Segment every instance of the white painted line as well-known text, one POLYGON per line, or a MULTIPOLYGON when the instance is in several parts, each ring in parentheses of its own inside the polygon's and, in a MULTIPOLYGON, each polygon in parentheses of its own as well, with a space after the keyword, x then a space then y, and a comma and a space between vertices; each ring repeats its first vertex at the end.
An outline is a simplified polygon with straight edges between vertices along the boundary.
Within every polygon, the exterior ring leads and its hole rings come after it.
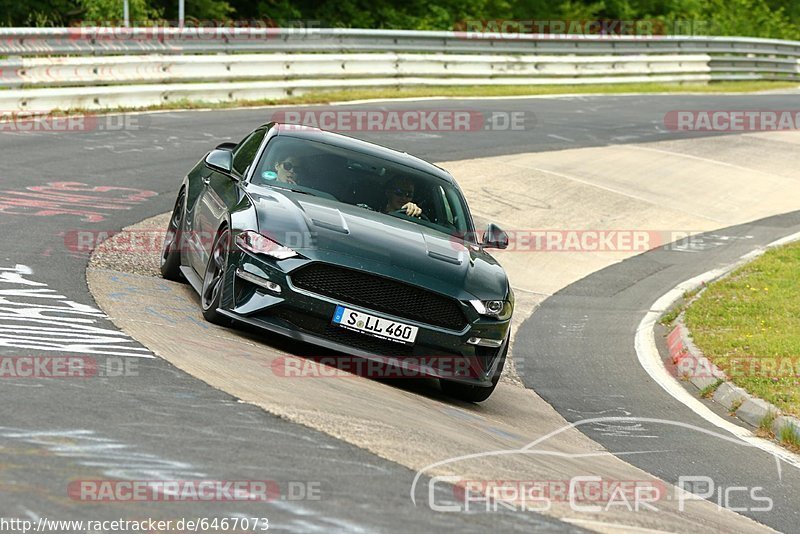
POLYGON ((572 139, 571 139, 561 136, 554 134, 548 134, 548 137, 568 142, 572 143, 576 142, 572 139))
POLYGON ((746 167, 722 161, 684 153, 656 148, 650 146, 638 145, 629 145, 622 148, 628 148, 634 150, 639 150, 652 152, 672 156, 699 161, 715 165, 727 167, 751 173, 755 173, 767 175, 774 178, 774 174, 770 172, 746 167))
MULTIPOLYGON (((586 179, 552 170, 534 166, 530 166, 513 161, 505 161, 504 165, 531 170, 555 176, 591 187, 645 203, 651 205, 657 205, 656 201, 648 198, 630 193, 621 188, 617 188, 600 184, 586 179)), ((714 219, 705 215, 699 215, 695 212, 672 207, 676 211, 711 221, 721 225, 723 221, 714 219)))
POLYGON ((697 398, 687 391, 676 378, 669 373, 663 364, 655 342, 654 325, 666 311, 688 291, 692 291, 729 273, 740 266, 763 254, 768 249, 800 240, 800 232, 772 242, 766 246, 741 256, 739 260, 728 266, 711 270, 681 283, 658 299, 639 324, 635 336, 634 344, 638 360, 643 368, 658 385, 674 398, 711 424, 729 432, 743 441, 768 453, 800 469, 800 455, 795 454, 769 440, 758 437, 745 428, 726 420, 712 411, 697 398))
POLYGON ((26 277, 33 275, 33 269, 24 265, 17 264, 12 268, 0 267, 0 348, 13 348, 30 350, 144 358, 154 358, 149 349, 138 346, 137 342, 123 332, 100 326, 97 321, 107 319, 106 314, 97 308, 70 300, 42 282, 26 277))

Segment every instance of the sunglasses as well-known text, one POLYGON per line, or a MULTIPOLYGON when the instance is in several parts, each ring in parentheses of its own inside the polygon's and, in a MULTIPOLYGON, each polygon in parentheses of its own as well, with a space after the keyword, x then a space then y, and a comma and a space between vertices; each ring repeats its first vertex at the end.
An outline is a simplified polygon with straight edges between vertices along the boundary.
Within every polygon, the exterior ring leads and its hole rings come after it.
POLYGON ((412 190, 395 189, 393 192, 394 195, 398 197, 412 198, 414 194, 414 191, 412 190))
POLYGON ((297 165, 290 162, 282 162, 280 165, 287 171, 291 171, 293 170, 298 171, 301 169, 297 165))

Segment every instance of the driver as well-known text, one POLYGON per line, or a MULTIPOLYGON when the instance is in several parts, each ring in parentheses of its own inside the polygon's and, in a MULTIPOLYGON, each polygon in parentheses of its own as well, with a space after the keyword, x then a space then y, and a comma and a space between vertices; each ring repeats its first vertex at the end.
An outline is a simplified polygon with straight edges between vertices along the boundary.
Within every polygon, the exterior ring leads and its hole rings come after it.
POLYGON ((397 176, 388 181, 385 188, 385 193, 387 201, 382 213, 390 213, 396 211, 405 211, 405 214, 412 217, 420 217, 422 214, 422 209, 412 201, 414 195, 415 187, 413 181, 406 177, 401 176, 397 176))

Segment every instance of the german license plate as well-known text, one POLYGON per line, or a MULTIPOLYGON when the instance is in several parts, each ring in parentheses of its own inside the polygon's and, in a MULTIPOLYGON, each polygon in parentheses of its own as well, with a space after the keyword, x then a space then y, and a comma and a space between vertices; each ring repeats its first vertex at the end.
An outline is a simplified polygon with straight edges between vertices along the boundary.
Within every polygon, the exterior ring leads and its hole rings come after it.
POLYGON ((349 309, 342 306, 337 306, 332 322, 341 327, 376 337, 400 343, 412 344, 415 340, 418 331, 417 327, 375 316, 362 312, 349 309))

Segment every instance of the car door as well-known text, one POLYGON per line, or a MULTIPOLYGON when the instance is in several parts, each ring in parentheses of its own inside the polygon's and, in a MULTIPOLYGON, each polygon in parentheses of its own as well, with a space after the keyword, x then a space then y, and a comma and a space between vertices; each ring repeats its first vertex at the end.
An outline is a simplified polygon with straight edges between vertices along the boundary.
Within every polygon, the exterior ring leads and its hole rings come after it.
POLYGON ((240 192, 239 183, 243 180, 257 153, 266 133, 265 129, 259 129, 248 136, 234 149, 233 154, 232 170, 230 174, 207 168, 203 178, 203 186, 196 205, 193 222, 194 234, 199 242, 195 248, 201 253, 195 256, 193 264, 194 269, 200 274, 204 274, 210 253, 219 228, 223 222, 228 221, 228 215, 230 211, 240 201, 240 192))

